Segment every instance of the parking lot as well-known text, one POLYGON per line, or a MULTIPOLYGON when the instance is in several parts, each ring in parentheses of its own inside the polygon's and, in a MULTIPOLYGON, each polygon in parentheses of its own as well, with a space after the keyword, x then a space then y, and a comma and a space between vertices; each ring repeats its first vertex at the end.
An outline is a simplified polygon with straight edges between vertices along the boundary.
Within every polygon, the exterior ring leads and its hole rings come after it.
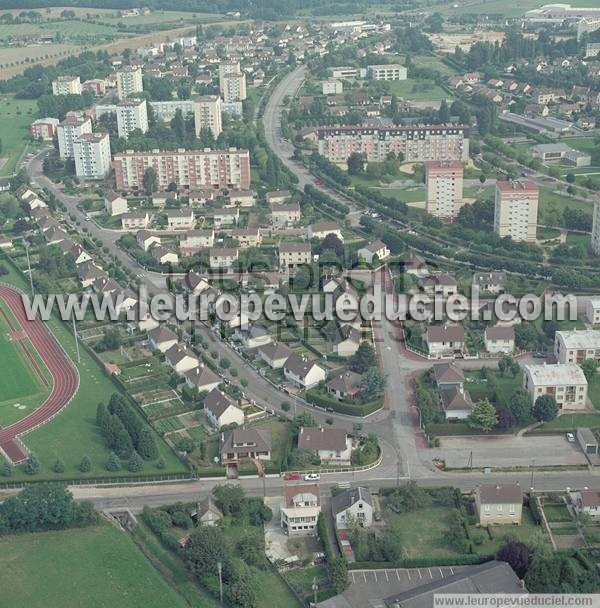
POLYGON ((445 460, 447 468, 466 468, 470 466, 479 469, 486 467, 499 467, 504 468, 529 466, 534 460, 535 466, 586 465, 588 461, 577 443, 569 443, 564 434, 548 436, 533 436, 513 437, 497 436, 441 437, 441 447, 430 450, 431 458, 439 458, 445 460))
POLYGON ((319 604, 319 608, 385 608, 384 598, 437 581, 442 580, 467 569, 469 566, 444 566, 442 567, 430 567, 407 569, 353 570, 349 571, 350 584, 344 593, 319 604))

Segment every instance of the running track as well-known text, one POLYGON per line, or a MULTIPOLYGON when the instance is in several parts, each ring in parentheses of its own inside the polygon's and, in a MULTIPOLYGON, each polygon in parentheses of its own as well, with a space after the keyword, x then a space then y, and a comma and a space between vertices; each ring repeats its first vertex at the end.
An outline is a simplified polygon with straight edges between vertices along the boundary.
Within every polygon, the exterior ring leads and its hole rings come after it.
POLYGON ((51 393, 45 402, 38 408, 30 414, 9 426, 0 429, 0 449, 14 463, 23 462, 28 455, 26 450, 18 438, 23 435, 49 421, 66 407, 78 389, 79 379, 78 372, 71 361, 46 326, 44 322, 37 318, 32 322, 27 319, 20 292, 5 285, 0 285, 0 296, 10 309, 51 374, 53 380, 51 393))

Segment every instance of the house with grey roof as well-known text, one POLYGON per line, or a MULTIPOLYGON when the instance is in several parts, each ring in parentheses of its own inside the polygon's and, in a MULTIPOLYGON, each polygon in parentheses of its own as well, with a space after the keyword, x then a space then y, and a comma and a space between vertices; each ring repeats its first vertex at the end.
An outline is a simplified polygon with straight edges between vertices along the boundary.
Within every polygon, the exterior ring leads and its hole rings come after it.
POLYGON ((204 411, 208 420, 217 429, 234 423, 240 426, 244 424, 245 418, 244 413, 241 408, 237 407, 228 397, 216 388, 214 388, 205 397, 203 403, 204 411))
POLYGON ((294 352, 284 344, 279 342, 271 342, 271 343, 258 347, 258 356, 269 365, 273 369, 281 369, 287 360, 294 352))
POLYGON ((426 342, 429 354, 435 356, 463 354, 465 348, 465 331, 463 327, 459 325, 444 325, 442 326, 432 325, 427 328, 426 337, 426 342))
POLYGON ((352 399, 359 395, 362 389, 362 376, 359 374, 350 370, 342 370, 341 372, 332 374, 331 378, 327 383, 326 388, 328 393, 339 400, 346 399, 352 399))
POLYGON ((195 522, 197 526, 214 526, 223 519, 223 513, 216 503, 212 496, 208 496, 197 503, 196 509, 191 512, 190 515, 195 522))
POLYGON ((245 460, 271 460, 271 432, 265 429, 237 429, 237 428, 222 434, 220 449, 221 464, 227 464, 238 463, 245 460))
POLYGON ((197 390, 199 392, 209 392, 218 387, 222 380, 219 376, 212 371, 208 366, 202 364, 185 373, 186 384, 187 384, 189 388, 197 390))
POLYGON ((520 524, 522 515, 522 491, 519 483, 502 485, 492 484, 478 486, 475 492, 475 503, 476 511, 480 525, 484 526, 510 524, 520 524))
POLYGON ((352 445, 352 439, 344 429, 319 427, 301 427, 298 437, 298 449, 315 450, 323 463, 332 463, 342 465, 348 465, 351 463, 352 445))
POLYGON ((149 344, 152 350, 158 350, 163 353, 164 353, 178 343, 178 335, 165 325, 161 325, 151 330, 147 333, 149 344))
POLYGON ((331 509, 333 518, 337 529, 345 529, 349 527, 355 522, 364 527, 370 527, 373 522, 373 505, 370 493, 367 487, 356 487, 347 490, 338 494, 331 499, 331 509))
POLYGON ((513 326, 490 326, 486 327, 484 334, 484 342, 486 350, 490 353, 497 354, 510 354, 514 352, 515 348, 515 331, 513 326))
POLYGON ((308 389, 313 387, 326 379, 326 371, 314 362, 309 360, 293 352, 286 361, 283 367, 285 378, 297 386, 308 389))

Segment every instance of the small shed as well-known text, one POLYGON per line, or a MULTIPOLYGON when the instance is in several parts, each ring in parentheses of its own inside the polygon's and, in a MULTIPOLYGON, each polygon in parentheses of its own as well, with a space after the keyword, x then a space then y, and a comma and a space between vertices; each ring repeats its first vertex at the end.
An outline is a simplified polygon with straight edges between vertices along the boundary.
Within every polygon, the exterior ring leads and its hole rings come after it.
POLYGON ((597 439, 593 432, 588 428, 581 427, 577 429, 577 440, 581 448, 585 454, 598 455, 599 448, 597 439))

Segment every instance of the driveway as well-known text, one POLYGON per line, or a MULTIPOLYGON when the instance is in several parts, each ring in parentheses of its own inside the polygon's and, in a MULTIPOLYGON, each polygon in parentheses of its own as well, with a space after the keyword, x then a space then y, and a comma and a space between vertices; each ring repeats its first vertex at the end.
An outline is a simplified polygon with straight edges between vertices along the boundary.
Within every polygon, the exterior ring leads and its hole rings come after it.
POLYGON ((427 450, 430 458, 439 458, 445 460, 447 468, 466 468, 470 466, 469 459, 472 454, 472 467, 479 469, 486 467, 528 467, 534 461, 534 466, 581 465, 587 465, 587 459, 576 443, 569 443, 563 434, 550 436, 535 436, 513 437, 497 436, 441 437, 441 448, 427 450))

